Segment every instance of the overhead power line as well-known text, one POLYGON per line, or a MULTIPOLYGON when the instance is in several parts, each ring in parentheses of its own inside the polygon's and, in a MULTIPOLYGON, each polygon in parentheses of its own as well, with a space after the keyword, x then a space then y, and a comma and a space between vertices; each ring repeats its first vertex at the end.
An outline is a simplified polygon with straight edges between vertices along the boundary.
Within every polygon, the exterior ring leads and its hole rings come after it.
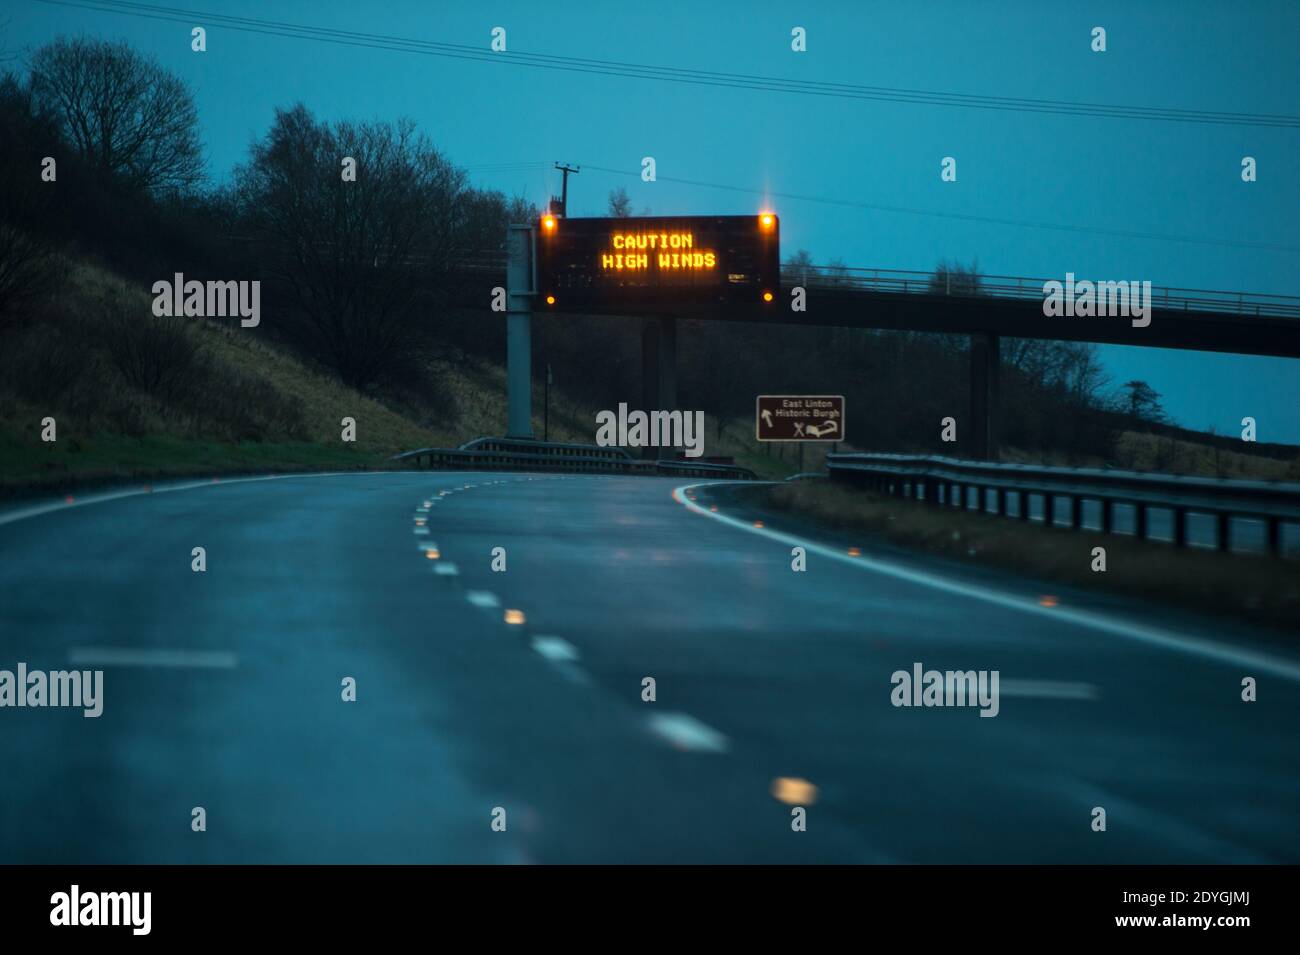
MULTIPOLYGON (((821 204, 885 212, 1017 227, 1121 237, 1273 251, 1300 252, 1300 246, 1197 237, 1132 230, 1124 230, 947 212, 852 200, 773 191, 712 182, 657 175, 656 180, 698 187, 729 191, 768 198, 821 204)), ((586 163, 583 169, 640 178, 640 171, 619 169, 586 163)))
POLYGON ((1105 104, 957 93, 791 79, 748 74, 656 66, 618 61, 521 52, 495 52, 483 47, 352 31, 119 0, 37 0, 43 3, 173 22, 211 24, 251 33, 451 58, 589 74, 758 91, 907 104, 1186 123, 1300 128, 1300 116, 1105 104))

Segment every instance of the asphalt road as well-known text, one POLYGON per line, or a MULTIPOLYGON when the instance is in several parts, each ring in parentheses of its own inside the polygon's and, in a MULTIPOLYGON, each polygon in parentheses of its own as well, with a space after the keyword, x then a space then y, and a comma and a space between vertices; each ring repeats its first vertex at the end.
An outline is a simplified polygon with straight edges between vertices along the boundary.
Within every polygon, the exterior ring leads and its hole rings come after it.
POLYGON ((0 708, 0 862, 1300 862, 1300 662, 1273 636, 1052 589, 1027 580, 876 550, 849 557, 842 541, 810 542, 805 572, 791 570, 791 540, 771 518, 669 479, 401 472, 232 481, 0 515, 0 669, 104 669, 103 715, 88 720, 80 709, 0 708), (893 707, 891 673, 923 667, 1000 672, 1000 713, 983 719, 974 707, 893 707), (1244 676, 1258 679, 1258 702, 1240 700, 1244 676), (191 571, 193 547, 206 548, 207 571, 191 571), (792 808, 806 809, 806 831, 792 831, 792 808), (1092 831, 1094 806, 1106 809, 1106 832, 1092 831), (206 810, 206 831, 191 830, 193 808, 206 810), (356 679, 356 702, 341 699, 346 677, 356 679), (496 547, 505 548, 506 570, 491 569, 496 547), (655 679, 655 701, 642 700, 644 678, 655 679), (504 809, 505 832, 492 829, 495 809, 504 809))

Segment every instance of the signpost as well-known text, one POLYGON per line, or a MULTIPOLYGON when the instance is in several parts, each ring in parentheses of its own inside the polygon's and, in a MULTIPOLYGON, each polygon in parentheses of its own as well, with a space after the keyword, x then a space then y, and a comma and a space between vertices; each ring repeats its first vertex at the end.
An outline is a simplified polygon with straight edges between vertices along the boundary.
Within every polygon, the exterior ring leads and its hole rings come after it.
POLYGON ((513 225, 508 227, 507 238, 508 259, 507 264, 507 437, 533 438, 531 415, 531 314, 534 282, 533 231, 531 226, 513 225))
POLYGON ((845 439, 845 404, 843 396, 807 396, 761 395, 756 398, 756 437, 758 441, 839 442, 845 439))
POLYGON ((547 311, 580 311, 604 304, 620 305, 691 303, 750 303, 775 310, 780 305, 779 219, 773 213, 745 216, 647 217, 623 218, 565 218, 545 214, 537 225, 538 307, 547 311))

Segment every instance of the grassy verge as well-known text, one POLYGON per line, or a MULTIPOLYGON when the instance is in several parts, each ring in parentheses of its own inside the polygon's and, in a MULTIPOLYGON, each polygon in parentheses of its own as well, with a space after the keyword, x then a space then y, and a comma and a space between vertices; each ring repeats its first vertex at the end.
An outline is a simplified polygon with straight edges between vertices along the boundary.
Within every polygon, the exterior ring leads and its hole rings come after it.
POLYGON ((184 439, 164 436, 126 437, 106 434, 39 446, 17 441, 10 436, 0 437, 0 496, 132 480, 236 473, 366 469, 392 466, 383 455, 342 445, 328 446, 305 442, 225 442, 184 439))
POLYGON ((1168 544, 1139 541, 1123 536, 1029 525, 997 516, 935 508, 855 489, 827 481, 800 481, 757 490, 766 506, 800 516, 837 531, 861 533, 902 546, 982 565, 1001 567, 1074 586, 1136 596, 1293 631, 1300 631, 1300 568, 1295 560, 1191 550, 1176 550, 1168 544), (1091 571, 1093 547, 1106 549, 1107 570, 1103 573, 1091 571))

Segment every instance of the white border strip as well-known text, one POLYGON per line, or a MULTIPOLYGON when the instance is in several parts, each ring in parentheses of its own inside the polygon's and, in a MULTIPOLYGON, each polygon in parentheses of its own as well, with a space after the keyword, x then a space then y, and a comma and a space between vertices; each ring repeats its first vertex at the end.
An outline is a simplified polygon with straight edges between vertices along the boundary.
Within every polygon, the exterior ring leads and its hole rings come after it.
POLYGON ((238 664, 237 656, 232 652, 177 649, 124 648, 119 647, 87 647, 70 649, 68 662, 74 666, 105 666, 214 669, 234 669, 238 664))
MULTIPOLYGON (((696 513, 742 530, 791 546, 802 546, 806 551, 861 569, 928 587, 948 593, 1051 619, 1065 622, 1151 645, 1271 674, 1300 683, 1300 664, 1284 658, 1136 623, 1100 612, 1057 606, 1047 609, 1032 599, 987 587, 969 585, 865 556, 852 557, 841 551, 765 527, 759 528, 719 512, 712 512, 688 499, 685 494, 700 488, 738 483, 713 481, 678 486, 672 493, 674 499, 696 513)), ((755 482, 743 482, 749 487, 755 482)))
MULTIPOLYGON (((137 496, 189 490, 224 485, 288 479, 323 477, 362 476, 381 474, 417 474, 421 472, 401 470, 368 470, 362 471, 328 472, 312 472, 236 477, 213 476, 203 480, 169 485, 141 487, 124 490, 79 496, 74 489, 71 493, 74 499, 71 503, 64 499, 0 513, 0 526, 25 519, 63 510, 137 496)), ((467 472, 444 472, 449 474, 467 472)))

